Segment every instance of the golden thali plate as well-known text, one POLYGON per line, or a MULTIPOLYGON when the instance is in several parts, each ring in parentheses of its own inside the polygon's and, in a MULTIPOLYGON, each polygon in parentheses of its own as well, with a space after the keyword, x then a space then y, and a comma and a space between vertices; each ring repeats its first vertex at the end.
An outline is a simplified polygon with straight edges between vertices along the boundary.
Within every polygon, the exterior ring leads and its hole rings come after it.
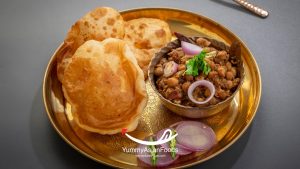
MULTIPOLYGON (((181 157, 168 167, 177 168, 186 167, 201 163, 221 153, 239 139, 251 123, 255 115, 260 101, 261 93, 261 78, 259 69, 253 56, 247 47, 237 36, 221 25, 206 17, 189 12, 176 9, 160 8, 146 8, 142 9, 134 9, 121 12, 124 20, 129 20, 144 17, 158 18, 167 21, 172 31, 179 32, 188 36, 207 36, 216 39, 230 45, 234 41, 240 41, 242 49, 242 56, 245 68, 245 77, 244 82, 241 88, 230 105, 221 112, 214 116, 203 119, 195 119, 205 123, 212 127, 217 136, 218 144, 209 151, 203 154, 195 153, 181 157)), ((123 151, 122 147, 132 148, 138 145, 120 134, 112 135, 101 135, 85 131, 77 126, 74 122, 70 109, 70 105, 66 103, 62 93, 61 84, 58 80, 56 74, 56 58, 62 54, 61 45, 52 56, 46 69, 43 86, 43 97, 47 113, 52 124, 61 137, 69 144, 78 151, 88 157, 98 162, 115 167, 126 168, 141 168, 145 167, 137 158, 134 153, 127 153, 123 151)), ((149 99, 147 106, 143 112, 137 129, 129 135, 142 139, 178 121, 188 119, 175 114, 163 107, 157 95, 156 95, 147 80, 146 86, 149 99)))

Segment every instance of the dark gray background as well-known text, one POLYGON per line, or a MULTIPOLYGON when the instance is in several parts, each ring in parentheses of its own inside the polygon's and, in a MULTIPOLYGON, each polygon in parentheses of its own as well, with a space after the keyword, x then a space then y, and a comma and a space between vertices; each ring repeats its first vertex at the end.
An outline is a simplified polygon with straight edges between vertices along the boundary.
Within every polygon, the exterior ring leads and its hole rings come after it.
POLYGON ((300 1, 294 0, 285 1, 281 0, 251 0, 271 11, 268 19, 262 19, 249 13, 229 0, 224 1, 220 0, 130 0, 126 1, 106 0, 95 0, 91 1, 85 0, 50 0, 46 1, 32 0, 1 0, 0 5, 0 108, 1 113, 0 120, 0 168, 68 168, 72 169, 87 168, 100 168, 101 165, 81 155, 74 150, 61 139, 51 126, 47 118, 42 100, 41 86, 45 67, 53 52, 63 40, 69 27, 79 18, 88 11, 98 6, 110 6, 120 10, 141 7, 172 7, 187 10, 207 16, 222 24, 238 35, 248 46, 253 53, 260 67, 263 85, 262 100, 253 124, 242 138, 222 154, 208 161, 193 168, 252 169, 297 168, 300 164, 299 156, 300 152, 300 89, 299 67, 300 61, 300 34, 299 30, 300 24, 300 1))

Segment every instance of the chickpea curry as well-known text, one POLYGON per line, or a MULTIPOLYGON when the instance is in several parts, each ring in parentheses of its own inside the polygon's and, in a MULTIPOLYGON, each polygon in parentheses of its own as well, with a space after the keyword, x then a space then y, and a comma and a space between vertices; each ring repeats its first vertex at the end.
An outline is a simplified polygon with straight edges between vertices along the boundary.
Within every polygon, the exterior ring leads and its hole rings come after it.
MULTIPOLYGON (((199 37, 195 39, 194 45, 200 46, 202 52, 197 55, 190 55, 183 51, 183 46, 172 49, 161 58, 154 68, 154 79, 159 93, 167 99, 176 104, 180 104, 186 106, 196 107, 201 106, 191 101, 188 96, 188 90, 191 84, 200 80, 205 80, 211 82, 215 88, 214 96, 205 105, 214 105, 225 100, 234 93, 241 81, 240 73, 238 67, 238 61, 236 57, 230 54, 230 50, 216 48, 208 38, 199 37), (194 66, 198 64, 200 66, 194 66)), ((202 101, 206 99, 211 95, 211 91, 206 86, 198 86, 193 90, 192 94, 195 100, 202 101)))

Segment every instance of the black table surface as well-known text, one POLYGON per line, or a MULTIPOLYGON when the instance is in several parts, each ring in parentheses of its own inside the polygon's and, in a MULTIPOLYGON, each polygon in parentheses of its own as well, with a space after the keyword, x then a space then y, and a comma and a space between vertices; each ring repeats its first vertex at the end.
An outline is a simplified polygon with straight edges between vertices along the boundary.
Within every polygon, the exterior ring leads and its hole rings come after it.
POLYGON ((270 16, 264 20, 255 16, 229 0, 204 0, 200 1, 192 0, 151 0, 129 0, 125 1, 109 0, 95 0, 91 1, 81 0, 50 0, 46 1, 32 0, 1 0, 0 5, 0 110, 0 168, 40 168, 59 169, 100 168, 104 166, 81 155, 62 140, 52 127, 46 115, 43 103, 41 90, 43 75, 47 64, 54 51, 63 40, 70 26, 80 17, 88 11, 98 6, 108 6, 121 10, 142 7, 167 7, 183 9, 209 17, 228 28, 241 38, 251 50, 260 68, 262 79, 262 99, 256 116, 251 126, 239 140, 227 150, 218 156, 192 168, 252 169, 297 168, 300 164, 299 156, 300 152, 300 75, 300 35, 299 31, 300 23, 300 0, 285 1, 281 0, 252 0, 250 1, 269 10, 270 16))

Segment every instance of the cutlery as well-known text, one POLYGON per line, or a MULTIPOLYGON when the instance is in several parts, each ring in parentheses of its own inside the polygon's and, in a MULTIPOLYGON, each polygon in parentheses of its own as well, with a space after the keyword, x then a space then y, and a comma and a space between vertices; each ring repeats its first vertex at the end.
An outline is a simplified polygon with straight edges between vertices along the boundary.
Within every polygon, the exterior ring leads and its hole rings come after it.
POLYGON ((252 12, 261 17, 265 18, 269 15, 268 11, 267 11, 264 9, 252 4, 253 3, 248 2, 245 0, 232 0, 235 2, 247 9, 252 12))

